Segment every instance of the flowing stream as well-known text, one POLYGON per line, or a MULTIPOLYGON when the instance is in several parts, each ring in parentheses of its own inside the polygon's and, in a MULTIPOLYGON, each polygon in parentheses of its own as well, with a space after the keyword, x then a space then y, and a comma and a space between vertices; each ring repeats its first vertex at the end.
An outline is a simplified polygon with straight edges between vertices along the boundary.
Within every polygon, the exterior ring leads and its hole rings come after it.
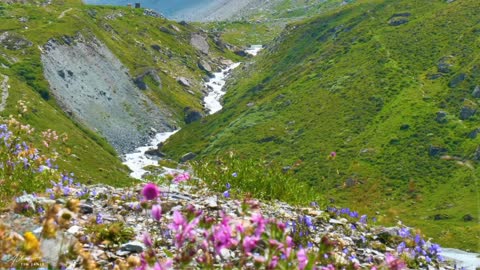
MULTIPOLYGON (((158 159, 145 154, 145 152, 151 149, 157 148, 159 144, 167 140, 167 139, 179 130, 174 131, 158 133, 147 145, 136 148, 133 152, 125 155, 125 161, 122 163, 129 167, 132 172, 131 172, 130 176, 141 180, 143 175, 149 171, 143 169, 147 166, 158 166, 158 159)), ((226 92, 223 89, 229 74, 232 70, 240 65, 240 63, 234 63, 221 71, 213 74, 214 76, 212 79, 205 83, 206 87, 210 90, 208 94, 204 99, 205 106, 209 114, 215 113, 222 109, 221 99, 226 92)), ((165 171, 164 174, 176 172, 174 169, 163 167, 165 171)))
POLYGON ((458 249, 448 248, 442 248, 442 250, 441 255, 446 259, 455 261, 457 267, 460 268, 462 267, 467 270, 474 270, 480 267, 480 254, 476 253, 471 253, 463 251, 458 249))

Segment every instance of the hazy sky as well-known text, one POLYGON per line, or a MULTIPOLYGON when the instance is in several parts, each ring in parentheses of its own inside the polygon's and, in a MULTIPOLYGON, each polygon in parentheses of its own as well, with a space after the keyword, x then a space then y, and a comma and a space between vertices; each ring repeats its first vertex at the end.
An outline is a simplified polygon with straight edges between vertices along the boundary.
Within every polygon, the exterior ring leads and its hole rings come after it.
POLYGON ((83 1, 89 4, 99 4, 122 5, 126 5, 129 3, 133 4, 137 2, 141 3, 142 7, 152 8, 158 11, 167 16, 170 16, 176 12, 183 9, 190 8, 212 2, 213 0, 85 0, 83 1))

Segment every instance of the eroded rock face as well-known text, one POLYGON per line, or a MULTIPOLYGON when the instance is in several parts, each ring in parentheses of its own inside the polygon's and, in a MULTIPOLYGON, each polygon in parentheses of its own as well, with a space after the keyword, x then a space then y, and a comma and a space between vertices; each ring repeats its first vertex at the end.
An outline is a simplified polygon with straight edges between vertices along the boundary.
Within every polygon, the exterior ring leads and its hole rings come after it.
POLYGON ((147 142, 149 138, 148 134, 152 127, 159 132, 170 130, 166 111, 162 111, 135 86, 126 69, 122 64, 109 50, 104 44, 94 38, 86 38, 78 36, 68 43, 51 40, 45 45, 42 60, 45 78, 49 81, 52 92, 60 106, 66 111, 71 112, 71 117, 104 136, 120 153, 126 153, 147 142))

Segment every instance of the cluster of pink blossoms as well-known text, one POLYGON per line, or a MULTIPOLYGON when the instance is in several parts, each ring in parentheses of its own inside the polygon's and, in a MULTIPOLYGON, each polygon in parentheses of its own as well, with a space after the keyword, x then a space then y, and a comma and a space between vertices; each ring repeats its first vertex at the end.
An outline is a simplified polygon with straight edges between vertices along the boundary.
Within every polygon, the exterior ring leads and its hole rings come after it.
MULTIPOLYGON (((268 269, 313 269, 330 270, 339 268, 359 269, 360 267, 354 260, 338 265, 333 255, 337 248, 326 241, 320 252, 318 248, 304 247, 294 242, 292 231, 288 229, 285 223, 265 217, 254 209, 257 202, 251 203, 247 200, 243 203, 251 206, 252 212, 245 212, 242 218, 232 218, 223 212, 215 213, 201 210, 189 205, 181 211, 173 211, 173 219, 167 224, 162 223, 162 208, 159 201, 160 191, 156 184, 150 183, 144 186, 142 194, 146 200, 153 202, 151 213, 154 220, 158 221, 158 231, 152 230, 156 241, 152 241, 152 237, 147 233, 143 235, 143 240, 148 249, 141 255, 142 269, 196 268, 244 268, 255 269, 259 268, 268 269), (169 252, 161 252, 162 248, 169 252), (172 248, 176 251, 171 252, 172 248)), ((379 268, 398 269, 404 269, 405 265, 402 261, 387 253, 386 262, 379 268)), ((191 179, 188 174, 176 175, 173 181, 179 183, 191 179)), ((379 267, 372 264, 371 269, 379 267)))

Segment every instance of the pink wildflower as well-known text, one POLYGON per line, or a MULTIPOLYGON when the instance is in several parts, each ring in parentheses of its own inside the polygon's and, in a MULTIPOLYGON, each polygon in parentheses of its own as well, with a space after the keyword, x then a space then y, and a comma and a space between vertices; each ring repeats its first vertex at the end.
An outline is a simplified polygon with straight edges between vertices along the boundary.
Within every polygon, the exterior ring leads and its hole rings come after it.
POLYGON ((160 220, 162 216, 162 209, 160 205, 156 204, 157 205, 153 205, 151 211, 152 216, 156 221, 160 221, 160 220))
POLYGON ((156 270, 163 270, 172 269, 173 261, 170 259, 167 260, 162 262, 157 262, 154 267, 153 269, 156 270))
POLYGON ((243 241, 243 247, 246 254, 252 253, 250 252, 255 249, 260 238, 256 236, 246 236, 243 241))
POLYGON ((305 269, 305 268, 308 263, 308 258, 305 249, 301 248, 297 253, 298 263, 299 261, 298 268, 301 270, 305 269))
POLYGON ((178 174, 173 180, 173 182, 177 184, 181 182, 185 182, 189 180, 191 178, 188 172, 184 172, 186 173, 178 174))
POLYGON ((143 244, 144 242, 145 246, 150 247, 153 245, 152 239, 151 239, 149 234, 146 231, 142 236, 143 244))
POLYGON ((252 215, 251 220, 253 223, 257 225, 255 232, 256 237, 257 236, 260 236, 265 230, 266 225, 268 221, 260 214, 258 213, 256 213, 252 215))
POLYGON ((273 257, 268 265, 267 269, 276 269, 279 261, 279 257, 277 256, 273 256, 273 257))
POLYGON ((148 200, 152 200, 156 198, 160 195, 160 191, 158 187, 153 183, 147 183, 142 190, 142 195, 148 200))
POLYGON ((406 269, 406 264, 399 258, 394 257, 394 256, 389 253, 387 253, 386 256, 386 261, 389 268, 390 269, 395 270, 399 270, 406 269))

